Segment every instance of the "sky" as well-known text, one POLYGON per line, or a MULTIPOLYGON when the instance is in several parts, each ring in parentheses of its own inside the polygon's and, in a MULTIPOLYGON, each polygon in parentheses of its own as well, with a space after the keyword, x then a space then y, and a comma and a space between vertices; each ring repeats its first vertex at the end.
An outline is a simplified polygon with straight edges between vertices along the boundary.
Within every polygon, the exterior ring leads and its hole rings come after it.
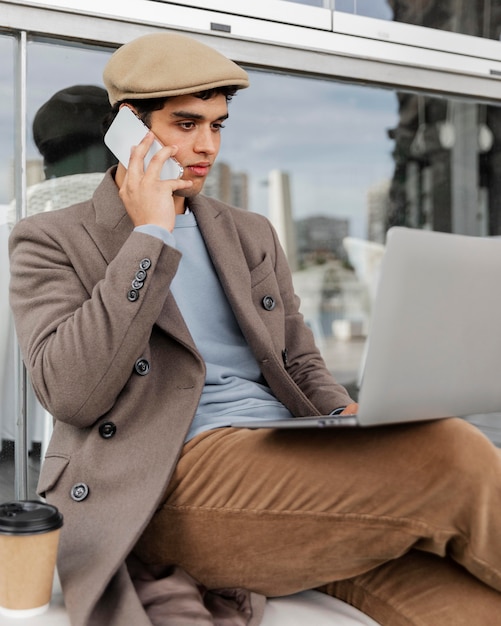
POLYGON ((223 132, 223 146, 219 156, 238 171, 252 171, 251 192, 252 209, 261 212, 260 204, 266 201, 264 185, 269 171, 279 169, 288 173, 291 180, 293 212, 296 218, 319 214, 350 218, 357 227, 357 236, 362 236, 361 225, 365 223, 367 190, 385 180, 390 179, 393 173, 392 143, 386 132, 398 123, 397 98, 393 91, 311 79, 287 77, 260 72, 250 72, 250 89, 239 92, 229 106, 230 117, 223 132))

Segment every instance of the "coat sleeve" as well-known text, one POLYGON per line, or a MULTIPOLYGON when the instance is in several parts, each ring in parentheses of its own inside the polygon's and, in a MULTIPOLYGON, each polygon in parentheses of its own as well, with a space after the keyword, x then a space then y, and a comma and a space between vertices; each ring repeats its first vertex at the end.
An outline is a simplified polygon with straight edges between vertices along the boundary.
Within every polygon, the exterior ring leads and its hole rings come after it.
POLYGON ((55 223, 55 217, 44 214, 23 220, 14 228, 9 241, 11 271, 10 301, 21 351, 39 401, 55 418, 80 427, 88 426, 110 409, 127 383, 138 357, 146 347, 153 326, 164 303, 170 282, 177 268, 180 253, 152 236, 131 232, 111 262, 106 263, 81 224, 75 224, 65 230, 55 223), (131 283, 144 259, 145 273, 142 287, 136 290, 138 297, 130 296, 131 283))

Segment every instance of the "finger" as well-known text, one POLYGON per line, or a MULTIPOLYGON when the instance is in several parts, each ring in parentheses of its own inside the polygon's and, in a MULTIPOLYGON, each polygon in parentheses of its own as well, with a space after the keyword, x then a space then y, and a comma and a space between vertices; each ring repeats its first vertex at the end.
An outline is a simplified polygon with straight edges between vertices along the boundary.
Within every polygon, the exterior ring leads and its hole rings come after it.
POLYGON ((356 403, 351 403, 346 406, 346 408, 342 411, 341 415, 352 415, 357 413, 358 409, 358 404, 356 403))
POLYGON ((154 134, 150 131, 145 136, 139 144, 131 147, 128 169, 140 174, 144 173, 144 160, 154 141, 154 134))
MULTIPOLYGON (((177 153, 177 146, 166 146, 154 154, 147 166, 146 171, 155 177, 161 177, 162 170, 166 162, 177 153)), ((177 180, 178 176, 175 177, 177 180)))
POLYGON ((163 181, 161 182, 166 182, 170 185, 172 192, 173 193, 177 191, 187 189, 193 186, 193 181, 190 180, 176 179, 175 180, 163 181))

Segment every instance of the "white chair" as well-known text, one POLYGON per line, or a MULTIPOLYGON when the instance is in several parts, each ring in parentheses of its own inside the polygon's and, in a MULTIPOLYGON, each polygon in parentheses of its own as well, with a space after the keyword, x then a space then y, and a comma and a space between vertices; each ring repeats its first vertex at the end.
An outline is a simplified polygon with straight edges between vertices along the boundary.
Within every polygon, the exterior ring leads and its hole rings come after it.
POLYGON ((368 291, 371 305, 373 303, 376 292, 382 258, 386 247, 382 244, 352 237, 345 237, 343 240, 343 245, 348 255, 349 262, 353 267, 357 277, 360 282, 365 285, 368 291))

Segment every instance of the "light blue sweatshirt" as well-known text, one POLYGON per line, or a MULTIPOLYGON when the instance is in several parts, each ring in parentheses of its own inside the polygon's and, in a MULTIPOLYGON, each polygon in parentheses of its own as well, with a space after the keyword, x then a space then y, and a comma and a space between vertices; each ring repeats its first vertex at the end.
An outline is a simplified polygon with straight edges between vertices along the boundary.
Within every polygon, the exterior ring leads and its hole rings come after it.
POLYGON ((254 419, 275 419, 291 417, 290 412, 275 397, 263 378, 258 365, 242 334, 218 279, 193 213, 176 216, 175 228, 172 234, 166 230, 149 226, 140 227, 136 229, 162 238, 167 243, 183 253, 178 270, 171 284, 171 290, 196 345, 206 364, 207 371, 205 385, 197 411, 188 434, 187 440, 206 430, 227 426, 234 421, 254 419))

